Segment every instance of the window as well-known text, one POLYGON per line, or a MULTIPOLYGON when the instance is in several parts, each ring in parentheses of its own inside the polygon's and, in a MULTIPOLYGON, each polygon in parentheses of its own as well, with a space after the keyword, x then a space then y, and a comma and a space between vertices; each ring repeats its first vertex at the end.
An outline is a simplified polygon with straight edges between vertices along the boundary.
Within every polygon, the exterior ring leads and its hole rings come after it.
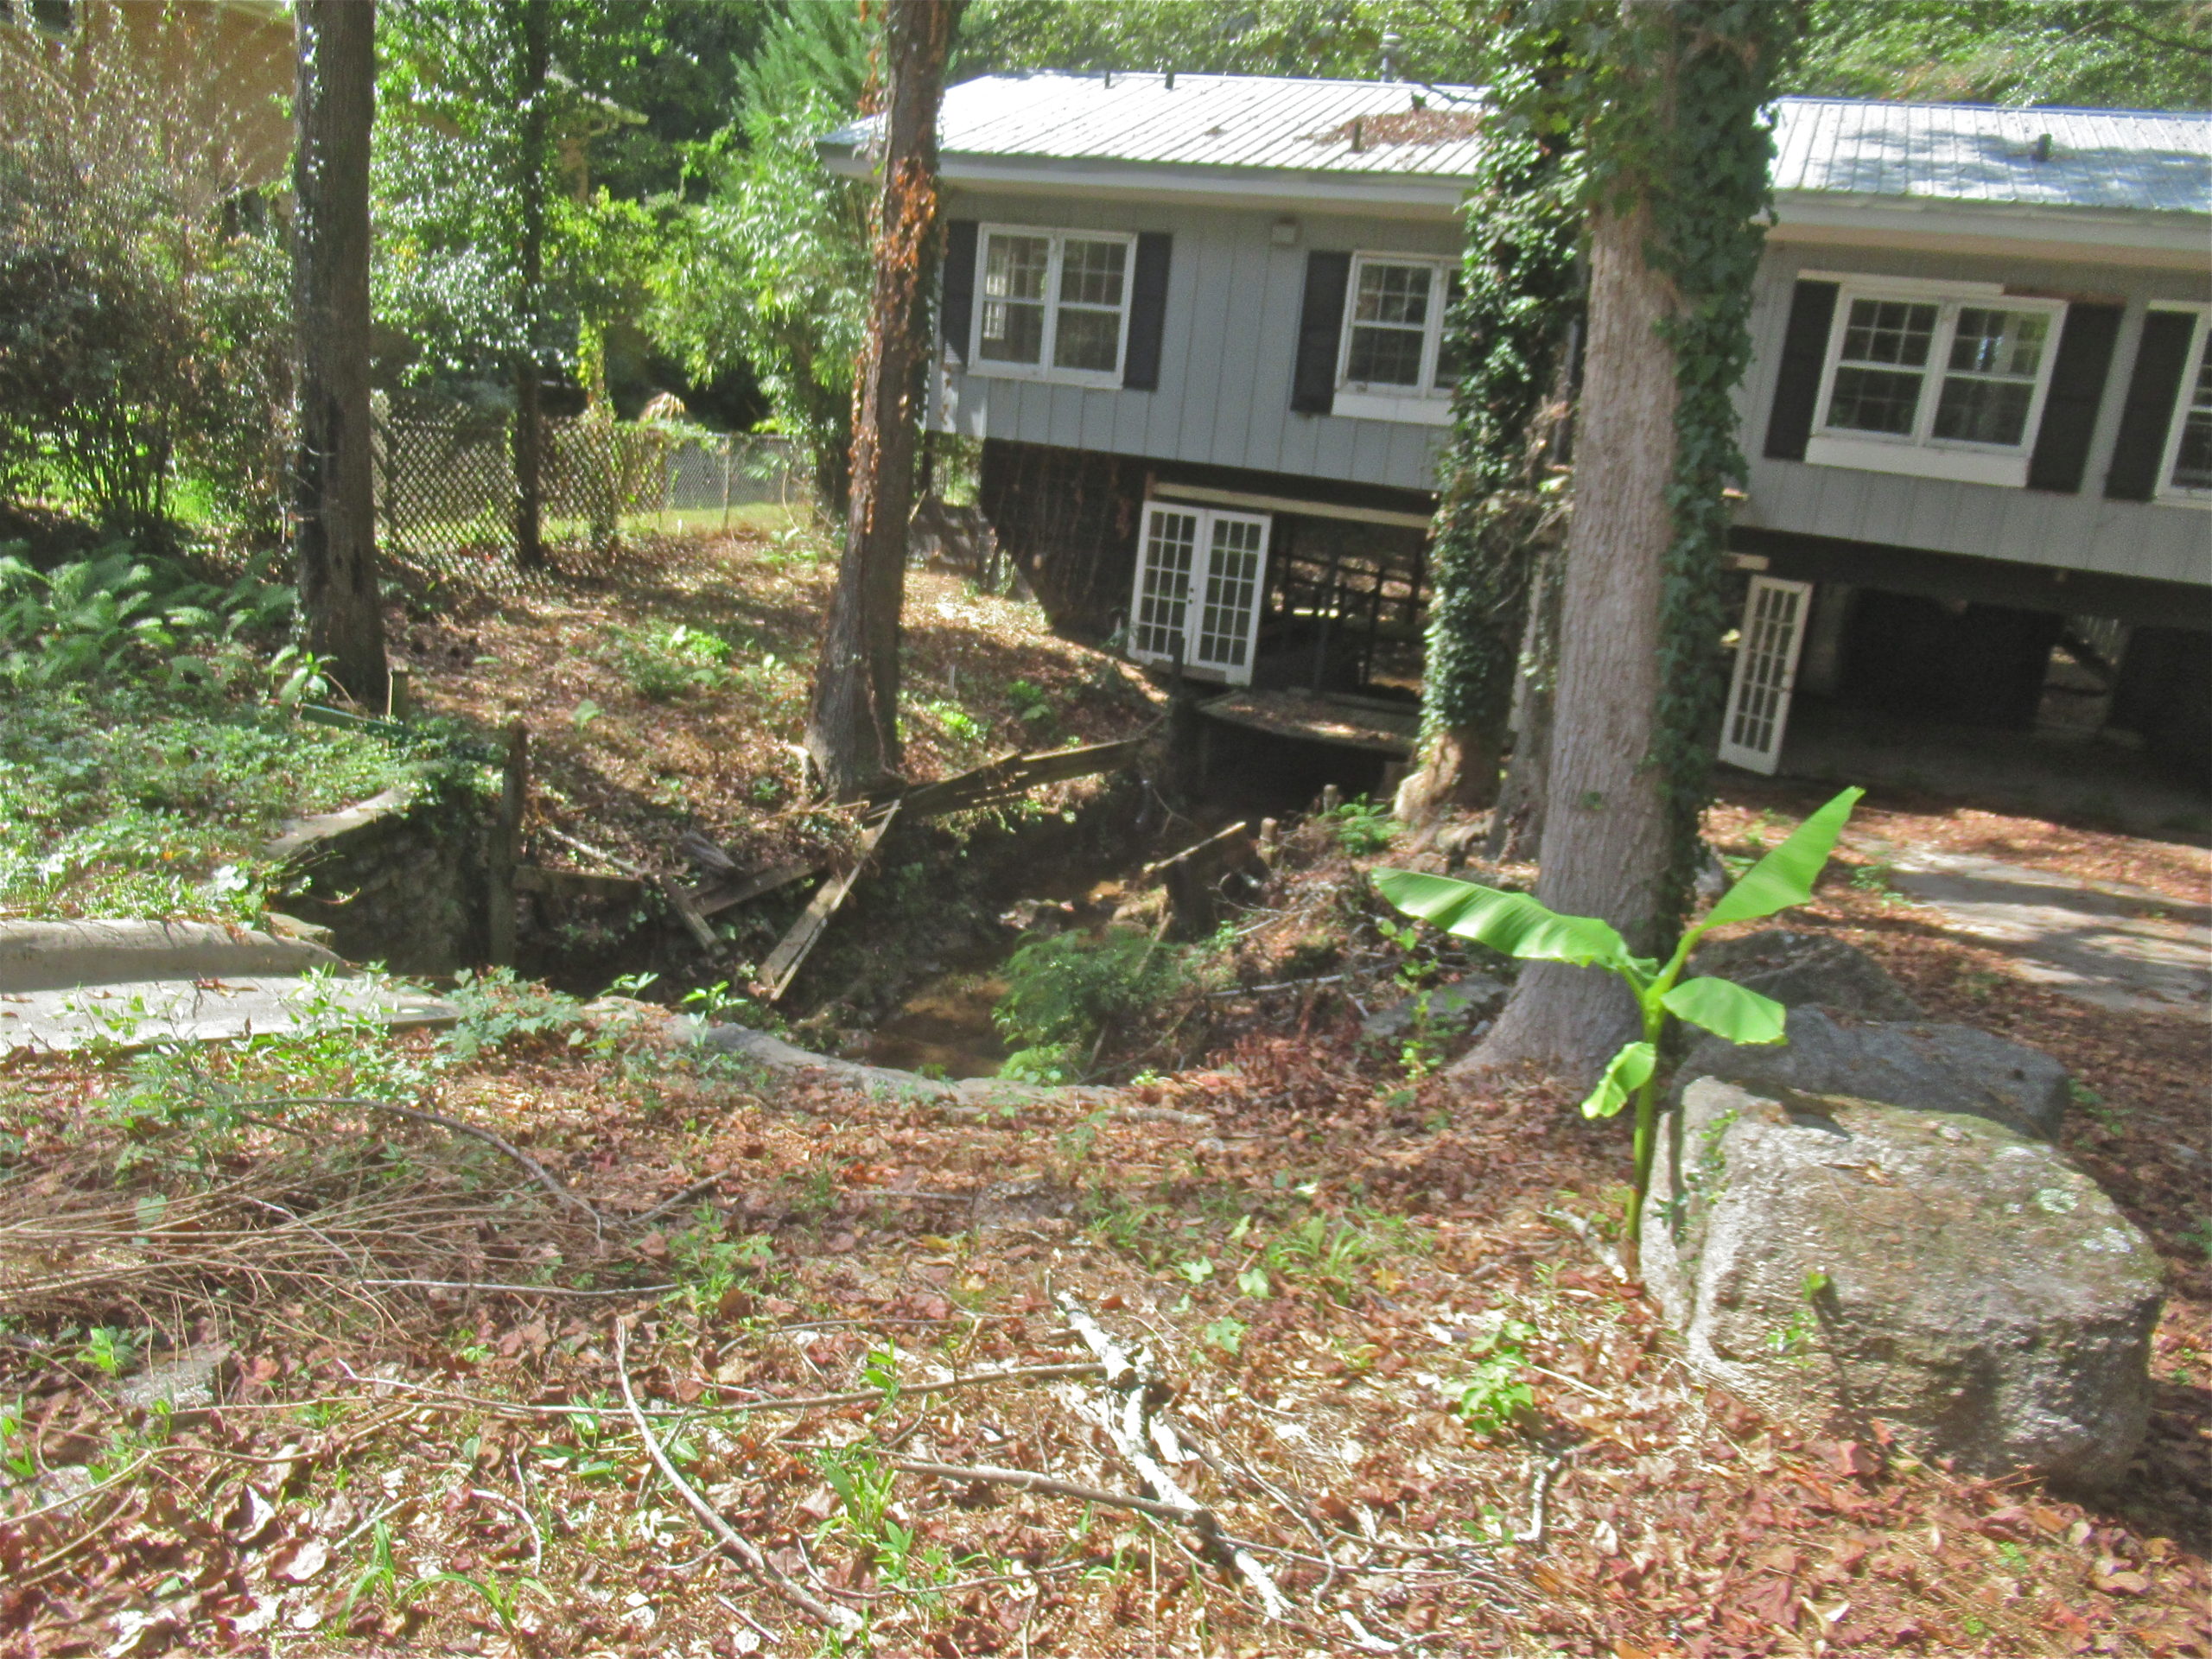
POLYGON ((2160 468, 2158 494, 2164 499, 2212 504, 2212 312, 2199 310, 2181 379, 2180 391, 2168 442, 2170 450, 2160 468))
POLYGON ((977 372, 1109 384, 1119 379, 1126 342, 1131 255, 1135 238, 1115 233, 986 227, 982 234, 980 300, 971 362, 977 372))
POLYGON ((1365 253, 1355 256, 1348 289, 1335 414, 1442 423, 1449 419, 1448 397, 1460 368, 1442 339, 1446 313, 1459 288, 1452 260, 1365 253))
POLYGON ((1817 422, 1805 456, 1808 462, 1993 484, 2024 486, 2029 454, 2048 385, 2063 303, 2012 298, 1989 284, 1869 285, 1844 280, 1829 341, 1817 422))

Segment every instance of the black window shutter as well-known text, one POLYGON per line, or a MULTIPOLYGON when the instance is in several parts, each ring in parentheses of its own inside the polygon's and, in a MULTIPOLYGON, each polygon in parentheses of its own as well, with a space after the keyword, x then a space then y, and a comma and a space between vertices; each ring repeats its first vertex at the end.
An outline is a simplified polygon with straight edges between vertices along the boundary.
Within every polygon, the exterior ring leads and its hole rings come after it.
POLYGON ((941 284, 941 325, 944 340, 956 359, 964 365, 969 353, 978 250, 978 221, 968 219, 953 219, 947 222, 947 238, 941 284))
POLYGON ((2113 461, 2106 478, 2105 494, 2109 498, 2148 502, 2157 492, 2158 476, 2194 327, 2194 315, 2183 312, 2152 310, 2146 314, 2123 409, 2113 461))
POLYGON ((2083 480, 2089 443, 2107 376, 2122 310, 2118 304, 2069 304, 2064 321, 2026 481, 2028 488, 2065 493, 2078 493, 2083 480))
POLYGON ((1351 258, 1349 252, 1313 251, 1308 256, 1290 403, 1292 410, 1325 415, 1332 410, 1341 332, 1351 258))
POLYGON ((1162 348, 1172 238, 1167 232, 1141 232, 1138 238, 1130 295, 1130 310, 1122 385, 1126 389, 1153 391, 1158 388, 1162 348))
POLYGON ((1839 286, 1836 283, 1800 280, 1796 283, 1782 350, 1764 448, 1766 457, 1803 461, 1815 419, 1839 286))

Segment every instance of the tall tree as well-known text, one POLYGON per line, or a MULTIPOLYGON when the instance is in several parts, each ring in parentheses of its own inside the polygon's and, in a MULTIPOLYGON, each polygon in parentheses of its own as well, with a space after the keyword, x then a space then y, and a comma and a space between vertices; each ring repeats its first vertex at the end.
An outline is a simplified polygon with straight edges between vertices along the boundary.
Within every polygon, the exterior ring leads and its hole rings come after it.
POLYGON ((548 187, 551 0, 521 0, 521 49, 516 58, 515 104, 521 118, 516 156, 515 195, 518 222, 517 313, 521 323, 520 348, 516 357, 513 458, 516 487, 514 528, 518 564, 527 570, 545 563, 542 536, 543 374, 542 297, 548 187))
POLYGON ((370 413, 369 162, 375 87, 374 0, 302 0, 298 9, 294 295, 299 346, 297 461, 293 495, 297 586, 308 649, 327 660, 334 680, 356 699, 375 705, 385 696, 388 679, 374 543, 370 413))
MULTIPOLYGON (((1748 361, 1748 293, 1760 251, 1771 139, 1759 113, 1798 28, 1800 7, 1771 0, 1584 0, 1564 9, 1580 26, 1583 72, 1560 83, 1580 104, 1590 178, 1588 324, 1539 887, 1545 905, 1611 921, 1640 955, 1664 953, 1687 911, 1719 688, 1724 488, 1744 476, 1730 394, 1748 361)), ((1491 1035, 1465 1064, 1479 1070, 1531 1060, 1573 1074, 1594 1073, 1635 1025, 1625 989, 1562 964, 1532 963, 1491 1035)))
POLYGON ((831 798, 850 801, 871 793, 896 775, 899 766, 899 621, 933 280, 938 262, 937 124, 946 61, 962 0, 889 0, 886 14, 887 88, 870 325, 858 378, 847 536, 816 670, 806 743, 831 798))

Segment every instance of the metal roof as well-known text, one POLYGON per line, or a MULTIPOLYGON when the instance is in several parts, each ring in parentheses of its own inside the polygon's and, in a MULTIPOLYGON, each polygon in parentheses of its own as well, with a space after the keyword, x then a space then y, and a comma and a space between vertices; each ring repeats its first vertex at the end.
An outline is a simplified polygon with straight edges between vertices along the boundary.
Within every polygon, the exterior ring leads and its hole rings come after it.
MULTIPOLYGON (((1478 154, 1472 87, 1431 87, 1407 83, 1301 79, 1180 73, 1084 73, 1038 72, 969 79, 945 90, 940 120, 940 149, 949 166, 958 156, 1124 162, 1461 179, 1472 175, 1478 154)), ((876 124, 855 123, 823 139, 824 146, 848 147, 865 141, 876 124)))
POLYGON ((1778 100, 1773 184, 1777 193, 1802 192, 2063 208, 2111 208, 2212 214, 2212 116, 2139 111, 1877 102, 1840 99, 1786 98, 1778 100), (2047 159, 2037 159, 2043 135, 2050 135, 2047 159))
MULTIPOLYGON (((1360 189, 1359 179, 1446 193, 1473 175, 1478 152, 1478 88, 1411 84, 1215 75, 1038 72, 971 79, 945 90, 939 144, 948 179, 987 168, 1001 178, 1008 168, 1099 181, 1101 165, 1208 169, 1208 177, 1310 175, 1325 194, 1340 199, 1360 189)), ((1988 106, 1790 97, 1776 101, 1777 194, 2212 214, 2212 115, 1988 106), (2048 133, 2047 159, 2036 159, 2048 133)), ((868 118, 823 137, 821 148, 834 162, 868 140, 879 123, 868 118)))

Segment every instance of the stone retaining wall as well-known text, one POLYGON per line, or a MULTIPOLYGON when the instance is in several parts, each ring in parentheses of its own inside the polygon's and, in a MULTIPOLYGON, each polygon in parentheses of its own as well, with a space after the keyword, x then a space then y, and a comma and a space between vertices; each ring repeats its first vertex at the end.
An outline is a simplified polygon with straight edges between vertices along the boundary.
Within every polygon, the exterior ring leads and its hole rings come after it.
POLYGON ((357 805, 293 822, 269 848, 304 881, 304 889, 281 901, 287 913, 327 931, 332 949, 350 962, 380 963, 401 974, 444 974, 485 959, 488 892, 485 852, 486 809, 467 798, 423 800, 397 788, 357 805))

